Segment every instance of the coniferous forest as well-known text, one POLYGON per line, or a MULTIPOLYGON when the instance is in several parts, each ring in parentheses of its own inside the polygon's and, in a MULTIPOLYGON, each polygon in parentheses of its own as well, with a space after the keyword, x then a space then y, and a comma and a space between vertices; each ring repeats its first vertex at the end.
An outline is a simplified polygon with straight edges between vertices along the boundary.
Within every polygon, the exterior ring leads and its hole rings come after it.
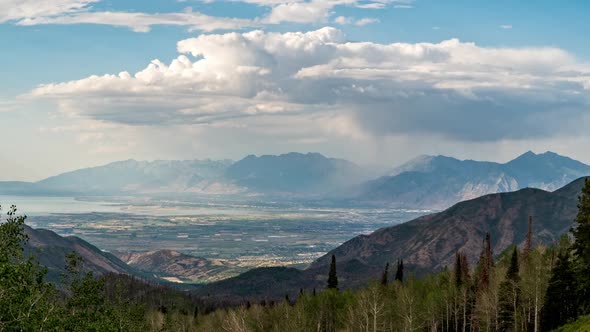
POLYGON ((579 197, 578 212, 572 231, 550 246, 537 244, 534 237, 534 222, 531 217, 525 244, 521 247, 514 246, 502 253, 492 253, 492 237, 489 233, 482 241, 481 253, 476 264, 470 264, 465 253, 457 251, 453 265, 441 271, 418 278, 405 268, 400 259, 394 268, 386 264, 381 275, 376 275, 374 282, 360 289, 348 290, 338 278, 337 257, 332 256, 325 289, 301 289, 298 298, 285 297, 282 301, 244 301, 241 305, 206 302, 188 293, 123 275, 108 275, 97 278, 82 269, 84 262, 74 254, 68 255, 64 263, 67 269, 58 285, 45 281, 46 269, 38 264, 33 255, 24 254, 23 244, 27 239, 23 231, 25 217, 17 215, 15 206, 11 208, 0 228, 0 331, 323 331, 523 331, 582 330, 590 324, 585 316, 590 313, 590 181, 586 180, 585 186, 579 197))

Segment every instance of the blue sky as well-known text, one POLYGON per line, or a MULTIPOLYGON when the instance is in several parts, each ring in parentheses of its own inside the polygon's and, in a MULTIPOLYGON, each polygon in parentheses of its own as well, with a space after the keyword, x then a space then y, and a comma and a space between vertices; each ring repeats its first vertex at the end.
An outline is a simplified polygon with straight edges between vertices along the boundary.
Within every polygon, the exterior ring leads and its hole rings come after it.
POLYGON ((0 39, 3 44, 0 60, 0 120, 5 125, 3 136, 20 138, 2 140, 4 170, 0 179, 34 180, 62 171, 126 158, 149 159, 237 158, 252 153, 277 153, 291 151, 316 151, 365 163, 398 164, 417 154, 448 154, 463 158, 506 160, 525 150, 553 150, 590 162, 584 125, 588 123, 588 97, 590 86, 590 55, 584 31, 590 31, 587 20, 590 4, 586 1, 516 1, 354 0, 140 1, 48 0, 42 5, 33 0, 0 0, 0 39))

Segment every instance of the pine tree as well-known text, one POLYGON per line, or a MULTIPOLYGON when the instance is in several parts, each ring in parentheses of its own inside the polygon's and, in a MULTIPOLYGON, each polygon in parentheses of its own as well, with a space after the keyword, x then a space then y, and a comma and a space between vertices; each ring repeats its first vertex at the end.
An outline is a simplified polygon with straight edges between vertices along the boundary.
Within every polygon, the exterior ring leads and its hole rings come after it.
POLYGON ((510 262, 509 268, 508 268, 506 276, 506 280, 509 280, 517 283, 520 279, 519 278, 519 268, 518 255, 518 251, 516 247, 514 247, 510 262))
POLYGON ((472 289, 470 285, 469 264, 466 255, 459 251, 455 254, 454 279, 454 283, 457 293, 455 301, 455 309, 454 325, 456 331, 469 331, 469 317, 471 314, 472 289))
POLYGON ((580 303, 585 313, 590 306, 590 262, 590 178, 586 178, 585 184, 579 197, 578 209, 578 213, 575 219, 576 227, 572 230, 575 240, 573 247, 575 255, 578 284, 580 288, 578 295, 580 296, 580 303))
POLYGON ((468 259, 466 254, 462 252, 460 254, 461 265, 462 279, 464 284, 469 284, 470 280, 470 268, 468 259))
POLYGON ((487 232, 485 238, 482 243, 482 249, 476 271, 476 277, 474 285, 474 304, 472 320, 471 322, 472 326, 479 325, 482 330, 493 330, 497 328, 498 319, 497 296, 497 289, 494 280, 494 262, 490 234, 487 232))
POLYGON ((491 238, 489 231, 486 235, 486 259, 487 263, 490 268, 494 267, 493 250, 492 251, 491 238))
POLYGON ((404 273, 404 269, 403 260, 399 260, 397 264, 397 268, 395 276, 395 280, 401 282, 403 282, 404 273))
POLYGON ((526 236, 525 240, 525 244, 523 250, 523 261, 527 261, 529 256, 532 249, 532 244, 533 238, 532 240, 533 235, 532 233, 533 221, 533 217, 529 215, 528 227, 526 236))
POLYGON ((388 284, 388 277, 389 263, 386 263, 385 269, 384 269, 381 280, 381 284, 384 286, 387 286, 388 284))
POLYGON ((499 295, 499 310, 500 326, 501 330, 506 331, 511 330, 518 325, 516 321, 517 313, 520 297, 520 290, 519 285, 520 279, 519 274, 518 251, 516 247, 514 247, 509 266, 504 281, 500 284, 499 295))
POLYGON ((557 263, 552 270, 551 275, 545 297, 545 303, 541 315, 541 330, 548 331, 560 326, 577 317, 577 287, 575 273, 571 261, 569 250, 565 250, 558 255, 557 263))
POLYGON ((455 255, 454 274, 455 284, 456 288, 461 288, 463 284, 463 275, 462 271, 463 271, 462 265, 461 252, 457 251, 455 255))
POLYGON ((520 272, 522 276, 520 285, 520 289, 522 305, 521 314, 523 322, 521 328, 527 328, 538 332, 538 323, 540 295, 545 292, 540 289, 541 278, 539 272, 543 267, 535 265, 539 263, 537 258, 535 263, 535 255, 539 255, 533 251, 533 217, 529 215, 528 226, 521 257, 521 268, 520 272))
POLYGON ((462 251, 458 251, 455 256, 454 275, 456 288, 460 288, 468 283, 470 278, 469 273, 469 264, 466 256, 462 251))
POLYGON ((488 288, 489 282, 489 269, 488 265, 486 261, 485 248, 485 240, 482 244, 482 250, 477 264, 476 271, 476 284, 478 291, 483 290, 488 288))
POLYGON ((481 252, 477 268, 477 281, 478 291, 482 291, 488 289, 490 285, 491 271, 494 266, 493 253, 491 247, 491 238, 489 233, 486 233, 485 239, 482 245, 482 252, 481 252))
POLYGON ((336 270, 336 259, 335 255, 332 255, 329 273, 328 280, 327 284, 328 283, 327 287, 330 289, 338 289, 338 280, 336 270))

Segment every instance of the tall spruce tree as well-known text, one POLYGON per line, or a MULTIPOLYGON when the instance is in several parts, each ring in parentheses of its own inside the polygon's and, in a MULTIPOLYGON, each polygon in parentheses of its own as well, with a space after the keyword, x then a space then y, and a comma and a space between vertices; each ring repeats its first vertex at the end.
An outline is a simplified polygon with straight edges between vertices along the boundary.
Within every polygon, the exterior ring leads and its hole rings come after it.
POLYGON ((520 299, 520 292, 519 283, 520 281, 519 272, 518 251, 515 245, 512 253, 509 266, 504 281, 500 284, 499 295, 499 319, 500 329, 504 331, 512 330, 519 325, 516 322, 518 306, 520 299))
POLYGON ((455 256, 454 277, 454 283, 457 293, 455 300, 456 301, 454 306, 455 314, 454 323, 453 321, 455 331, 461 331, 465 332, 469 330, 469 318, 471 314, 472 288, 470 284, 469 265, 466 255, 462 252, 458 251, 455 256))
POLYGON ((455 256, 454 274, 455 282, 455 286, 460 289, 464 285, 468 285, 470 277, 469 274, 469 263, 466 255, 462 251, 458 251, 455 256))
POLYGON ((476 268, 475 283, 478 292, 479 291, 484 290, 488 288, 489 282, 489 267, 487 263, 485 252, 485 240, 482 243, 482 248, 476 268))
POLYGON ((454 272, 455 286, 458 288, 462 287, 463 283, 463 275, 462 271, 463 271, 462 265, 461 252, 457 251, 455 255, 454 272))
POLYGON ((332 254, 330 267, 327 284, 328 283, 327 287, 330 289, 338 289, 338 279, 336 271, 336 258, 334 254, 333 256, 332 254))
POLYGON ((588 313, 590 306, 590 220, 590 178, 586 178, 584 186, 578 200, 578 213, 575 219, 575 226, 572 232, 575 238, 573 246, 576 263, 577 277, 579 289, 580 304, 584 313, 588 313))
POLYGON ((477 277, 476 282, 478 290, 479 291, 487 290, 489 288, 491 280, 490 279, 492 275, 492 269, 494 266, 493 254, 491 244, 491 238, 490 233, 486 233, 486 237, 482 244, 482 249, 476 270, 477 272, 477 277))
POLYGON ((469 284, 470 280, 470 268, 468 259, 466 254, 462 252, 461 251, 460 255, 462 274, 462 280, 464 284, 469 284))
POLYGON ((496 264, 494 263, 492 246, 491 241, 491 236, 489 232, 486 234, 486 238, 485 242, 486 246, 486 251, 485 251, 487 263, 491 269, 496 264))
POLYGON ((397 264, 397 267, 395 276, 395 280, 401 282, 403 282, 404 272, 404 267, 403 260, 399 260, 397 264))
POLYGON ((386 263, 385 269, 384 269, 381 280, 381 284, 384 286, 387 286, 388 284, 389 265, 389 263, 386 263))
POLYGON ((577 317, 578 302, 576 278, 574 269, 572 265, 569 250, 565 250, 561 253, 559 253, 556 265, 552 269, 548 287, 545 296, 545 303, 541 315, 541 331, 550 331, 560 326, 577 317))
POLYGON ((528 261, 528 258, 532 249, 533 236, 532 231, 533 233, 533 217, 529 216, 527 233, 525 239, 525 243, 523 249, 523 253, 522 258, 523 256, 523 261, 528 261))

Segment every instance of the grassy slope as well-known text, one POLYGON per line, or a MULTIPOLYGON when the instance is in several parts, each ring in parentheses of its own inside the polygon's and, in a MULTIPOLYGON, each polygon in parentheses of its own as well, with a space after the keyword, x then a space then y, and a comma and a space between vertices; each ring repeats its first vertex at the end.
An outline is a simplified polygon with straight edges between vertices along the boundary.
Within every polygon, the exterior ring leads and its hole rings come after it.
POLYGON ((590 315, 585 316, 579 318, 579 319, 571 323, 565 325, 553 331, 554 332, 590 332, 590 315))

